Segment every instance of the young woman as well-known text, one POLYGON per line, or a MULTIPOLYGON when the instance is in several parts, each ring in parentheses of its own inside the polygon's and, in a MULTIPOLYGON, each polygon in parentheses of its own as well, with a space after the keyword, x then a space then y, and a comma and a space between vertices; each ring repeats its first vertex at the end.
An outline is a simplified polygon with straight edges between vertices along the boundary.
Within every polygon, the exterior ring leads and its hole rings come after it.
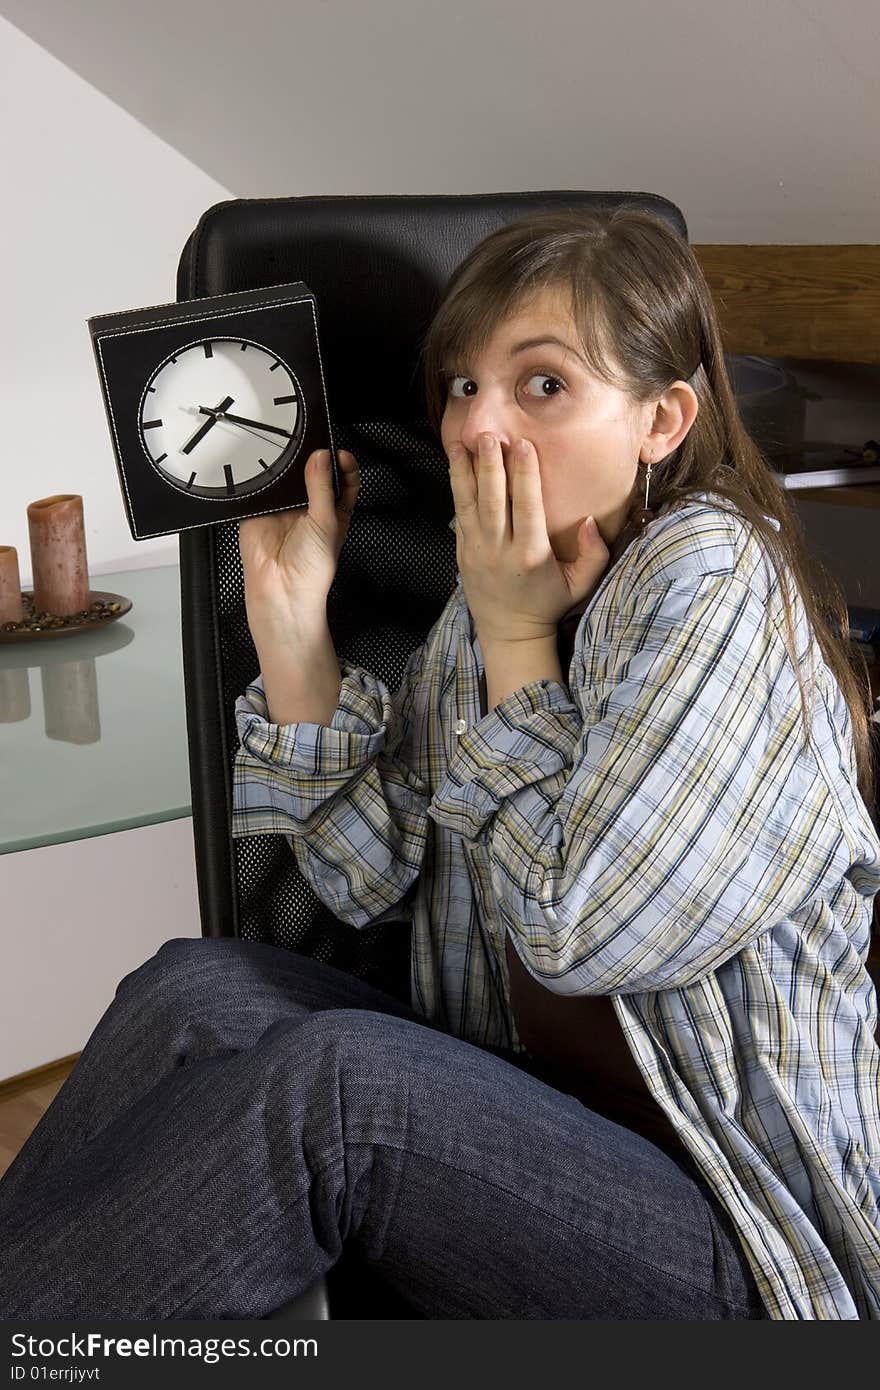
POLYGON ((354 929, 412 912, 412 1009, 331 968, 270 946, 238 940, 173 939, 123 982, 62 1091, 0 1186, 0 1304, 10 1316, 260 1317, 310 1284, 352 1244, 426 1317, 853 1319, 880 1317, 880 1115, 876 993, 865 968, 873 897, 880 886, 880 845, 869 809, 874 783, 866 685, 837 634, 846 612, 829 578, 809 562, 794 511, 738 419, 710 295, 688 244, 647 213, 555 214, 502 228, 480 244, 454 274, 424 347, 427 400, 449 461, 460 579, 393 696, 372 674, 335 657, 325 607, 359 489, 357 460, 342 452, 343 493, 336 503, 326 456, 307 461, 308 509, 247 520, 239 527, 247 608, 261 673, 239 700, 233 833, 284 833, 315 893, 354 929))

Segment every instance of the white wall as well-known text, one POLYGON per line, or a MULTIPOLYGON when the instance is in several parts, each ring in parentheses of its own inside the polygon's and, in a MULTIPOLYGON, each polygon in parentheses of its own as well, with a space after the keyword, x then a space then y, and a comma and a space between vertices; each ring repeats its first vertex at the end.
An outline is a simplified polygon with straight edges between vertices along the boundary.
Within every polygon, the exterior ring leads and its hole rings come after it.
POLYGON ((0 337, 0 386, 4 401, 3 460, 0 487, 0 542, 18 548, 23 588, 32 580, 25 508, 30 502, 60 491, 82 494, 90 573, 178 562, 177 537, 133 541, 126 522, 87 323, 90 315, 175 300, 177 263, 185 240, 206 207, 234 195, 6 21, 0 20, 0 113, 5 143, 2 154, 5 213, 0 220, 0 262, 3 266, 3 331, 0 337))
MULTIPOLYGON (((230 192, 11 25, 0 19, 0 123, 3 129, 4 216, 0 219, 0 262, 4 266, 0 377, 4 432, 0 482, 0 543, 18 547, 24 588, 31 580, 26 504, 56 491, 82 494, 90 573, 177 562, 177 538, 133 542, 125 520, 86 321, 94 313, 174 300, 176 265, 183 243, 203 210, 230 192)), ((121 977, 151 954, 166 937, 200 935, 190 819, 0 857, 0 1080, 80 1050, 121 977)))
POLYGON ((79 1052, 110 1001, 121 978, 152 955, 166 938, 201 936, 193 868, 192 820, 188 818, 0 857, 0 899, 3 903, 0 985, 0 1080, 79 1052))

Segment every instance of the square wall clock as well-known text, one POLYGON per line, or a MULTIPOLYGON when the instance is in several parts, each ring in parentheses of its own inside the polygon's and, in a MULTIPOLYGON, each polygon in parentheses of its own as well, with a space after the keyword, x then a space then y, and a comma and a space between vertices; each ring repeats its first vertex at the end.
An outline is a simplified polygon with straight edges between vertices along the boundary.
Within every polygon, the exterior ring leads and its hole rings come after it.
POLYGON ((196 527, 308 505, 304 466, 314 449, 330 448, 335 494, 340 492, 319 344, 315 298, 303 282, 286 284, 90 317, 88 321, 128 523, 134 540, 155 537, 196 527))

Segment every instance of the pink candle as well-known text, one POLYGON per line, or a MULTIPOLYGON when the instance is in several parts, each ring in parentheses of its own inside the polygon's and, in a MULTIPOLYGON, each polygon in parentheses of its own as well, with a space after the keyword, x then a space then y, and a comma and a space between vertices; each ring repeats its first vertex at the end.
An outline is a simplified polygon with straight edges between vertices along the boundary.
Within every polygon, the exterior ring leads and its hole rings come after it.
POLYGON ((34 502, 27 507, 33 575, 35 613, 45 612, 58 616, 74 614, 88 608, 90 594, 81 495, 53 495, 34 502))
POLYGON ((0 545, 0 624, 22 622, 24 613, 21 595, 20 574, 16 547, 0 545))

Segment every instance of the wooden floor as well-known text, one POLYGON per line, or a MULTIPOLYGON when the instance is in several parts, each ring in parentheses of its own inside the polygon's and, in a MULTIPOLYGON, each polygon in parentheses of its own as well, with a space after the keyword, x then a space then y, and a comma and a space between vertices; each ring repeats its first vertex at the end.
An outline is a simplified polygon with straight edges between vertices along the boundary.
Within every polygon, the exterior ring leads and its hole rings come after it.
POLYGON ((31 1084, 17 1083, 0 1089, 0 1178, 3 1175, 57 1094, 73 1067, 75 1059, 59 1065, 44 1079, 31 1084))

